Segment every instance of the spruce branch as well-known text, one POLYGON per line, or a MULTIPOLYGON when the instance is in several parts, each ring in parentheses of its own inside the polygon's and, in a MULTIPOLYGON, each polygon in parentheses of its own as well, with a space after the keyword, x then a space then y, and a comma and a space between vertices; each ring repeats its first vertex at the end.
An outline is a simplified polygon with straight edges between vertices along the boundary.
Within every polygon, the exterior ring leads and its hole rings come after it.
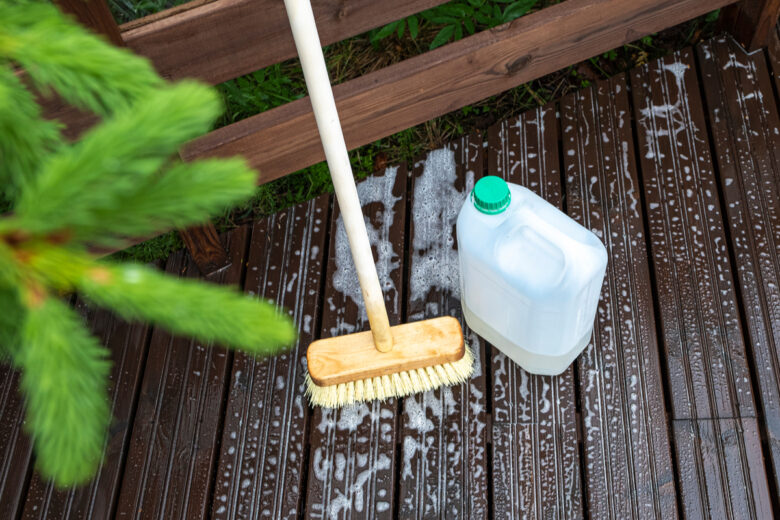
POLYGON ((293 343, 297 334, 293 323, 270 303, 251 298, 229 288, 206 284, 193 280, 171 278, 151 269, 138 265, 114 265, 106 264, 87 272, 78 285, 78 290, 94 303, 110 308, 127 320, 143 320, 163 327, 172 332, 239 348, 249 353, 265 355, 277 352, 279 347, 293 343))
POLYGON ((24 318, 24 311, 18 298, 17 291, 13 288, 0 285, 0 362, 13 362, 19 351, 20 339, 20 326, 24 318))
POLYGON ((44 477, 51 478, 59 485, 70 485, 85 482, 92 477, 101 460, 110 415, 107 393, 109 368, 108 353, 85 329, 79 316, 71 309, 56 299, 44 296, 43 301, 30 301, 21 336, 24 347, 15 358, 22 369, 21 387, 27 398, 27 430, 33 435, 38 469, 44 477))
POLYGON ((189 81, 171 85, 158 78, 146 61, 114 48, 67 19, 50 5, 26 0, 0 2, 0 198, 14 202, 12 213, 0 217, 0 355, 22 371, 21 388, 27 399, 27 429, 33 436, 39 471, 60 486, 82 483, 92 477, 102 456, 109 413, 106 391, 109 368, 108 352, 89 334, 76 313, 51 295, 61 291, 79 291, 92 302, 112 309, 126 319, 147 321, 175 332, 261 354, 273 354, 296 339, 293 324, 272 305, 219 286, 172 278, 146 267, 100 262, 86 252, 87 244, 113 244, 120 237, 143 235, 171 226, 179 227, 198 222, 251 195, 257 175, 241 160, 210 160, 183 164, 174 159, 176 150, 185 142, 208 130, 221 108, 215 91, 189 81), (58 124, 42 120, 40 109, 24 86, 31 83, 40 89, 53 88, 66 100, 104 116, 102 121, 75 143, 67 143, 60 137, 58 124), (21 65, 31 81, 21 80, 15 65, 21 65))
POLYGON ((93 242, 111 245, 113 240, 128 236, 144 236, 163 229, 181 229, 206 221, 207 217, 245 200, 256 184, 257 173, 247 166, 244 159, 234 159, 204 160, 191 163, 179 163, 137 185, 135 191, 116 201, 113 206, 97 209, 90 222, 81 228, 81 233, 93 242))
POLYGON ((216 93, 208 87, 192 82, 184 82, 157 90, 130 108, 120 111, 112 118, 88 132, 79 142, 52 155, 42 164, 40 172, 20 196, 16 208, 16 214, 21 226, 33 233, 44 233, 67 228, 77 240, 100 239, 90 235, 98 225, 110 226, 110 222, 99 223, 98 219, 115 213, 125 198, 137 196, 139 190, 170 158, 182 143, 206 131, 219 112, 220 104, 216 93))
POLYGON ((145 96, 150 90, 161 86, 163 82, 148 61, 133 54, 127 50, 108 45, 99 37, 74 24, 51 4, 38 1, 18 0, 0 2, 0 17, 3 27, 0 37, 0 56, 13 60, 24 68, 36 87, 46 95, 52 88, 68 102, 80 108, 90 110, 99 115, 106 116, 126 107, 145 96))
POLYGON ((158 271, 138 264, 121 264, 105 261, 96 261, 83 254, 44 244, 38 244, 25 251, 29 264, 29 273, 35 281, 61 291, 77 291, 93 303, 113 310, 127 321, 139 320, 158 325, 172 332, 240 349, 253 354, 267 355, 275 353, 282 347, 296 341, 297 331, 291 320, 270 303, 249 297, 231 288, 204 283, 194 279, 173 278, 158 271))
POLYGON ((15 199, 34 174, 42 157, 57 148, 62 143, 57 123, 42 119, 40 107, 9 67, 0 63, 0 140, 0 191, 11 200, 15 199))

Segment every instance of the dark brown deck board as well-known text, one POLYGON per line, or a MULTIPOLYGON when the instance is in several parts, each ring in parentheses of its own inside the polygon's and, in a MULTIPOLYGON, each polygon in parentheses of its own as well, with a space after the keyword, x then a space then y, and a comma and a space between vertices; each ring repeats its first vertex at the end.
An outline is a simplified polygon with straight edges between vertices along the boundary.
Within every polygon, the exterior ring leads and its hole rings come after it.
POLYGON ((0 518, 16 518, 20 511, 23 504, 27 487, 27 479, 32 456, 32 442, 23 430, 24 416, 24 401, 18 390, 19 373, 3 362, 0 366, 0 518))
POLYGON ((304 394, 305 349, 314 337, 319 313, 319 294, 327 231, 329 197, 325 195, 257 222, 253 225, 244 291, 287 308, 299 327, 298 343, 291 352, 268 358, 257 358, 237 352, 234 358, 212 508, 212 518, 268 518, 279 519, 298 518, 305 471, 306 428, 309 411, 304 394))
MULTIPOLYGON (((310 408, 303 395, 304 353, 311 339, 366 328, 343 240, 339 243, 332 197, 324 196, 228 233, 233 264, 210 281, 236 284, 246 275, 245 291, 287 307, 302 333, 295 351, 269 359, 255 359, 121 322, 102 311, 88 315, 113 352, 115 424, 99 480, 84 489, 56 491, 34 474, 30 439, 22 433, 23 401, 16 390, 17 374, 0 366, 0 518, 104 518, 116 507, 118 518, 657 518, 773 518, 780 479, 780 121, 777 112, 780 40, 774 48, 747 56, 728 40, 716 40, 632 72, 631 94, 622 75, 490 128, 487 148, 479 134, 462 138, 418 161, 409 177, 401 166, 390 184, 387 172, 366 180, 361 192, 384 279, 391 281, 386 295, 393 323, 450 314, 461 318, 454 221, 468 190, 485 170, 531 188, 594 231, 607 246, 609 261, 591 343, 572 367, 556 378, 531 376, 465 327, 466 343, 478 354, 477 373, 468 383, 385 403, 368 403, 337 411, 310 408)), ((168 272, 196 277, 195 265, 180 251, 169 259, 168 272)))
POLYGON ((753 437, 743 436, 737 418, 755 418, 755 408, 719 197, 708 142, 703 109, 692 48, 634 70, 632 74, 632 85, 656 287, 672 406, 674 445, 679 466, 683 509, 688 518, 709 514, 719 518, 739 518, 747 511, 758 518, 771 516, 767 484, 756 429, 747 430, 753 437), (722 493, 713 492, 714 482, 726 482, 737 481, 722 493), (719 430, 728 432, 729 443, 716 442, 719 430), (749 467, 754 480, 744 478, 743 469, 749 467))
MULTIPOLYGON (((396 464, 399 436, 397 425, 398 399, 389 399, 383 402, 359 403, 338 410, 315 407, 311 421, 311 440, 306 519, 395 518, 394 503, 396 464)), ((405 232, 407 171, 405 167, 393 167, 360 182, 357 189, 367 222, 368 233, 377 263, 377 268, 391 325, 401 323, 403 288, 404 237, 405 232)), ((330 337, 368 329, 368 323, 346 234, 338 209, 335 203, 332 217, 327 278, 322 314, 321 337, 330 337)))
MULTIPOLYGON (((580 469, 576 421, 576 401, 573 366, 557 377, 530 375, 497 349, 490 347, 492 378, 492 442, 493 508, 495 518, 515 519, 525 515, 535 518, 578 518, 582 516, 580 469)), ((555 104, 525 112, 519 117, 500 122, 489 130, 488 174, 500 176, 509 182, 524 185, 557 207, 561 207, 561 185, 558 146, 558 124, 555 104)))
POLYGON ((775 486, 780 482, 780 125, 769 73, 763 52, 747 55, 732 42, 724 40, 713 40, 702 45, 698 51, 720 182, 727 217, 731 247, 734 253, 736 277, 741 297, 750 349, 754 362, 764 426, 766 430, 770 472, 775 486))
MULTIPOLYGON (((486 518, 488 513, 488 463, 486 440, 489 433, 486 422, 487 391, 485 377, 484 342, 464 326, 465 341, 475 354, 475 374, 469 382, 404 398, 400 425, 402 448, 399 472, 399 518, 424 518, 473 519, 486 518)), ((457 256, 454 225, 461 206, 475 179, 484 173, 482 136, 470 136, 459 139, 442 149, 429 153, 425 160, 414 164, 410 221, 409 267, 407 321, 414 321, 444 315, 452 315, 461 318, 457 256)))
POLYGON ((129 443, 132 426, 132 420, 140 377, 145 359, 149 327, 141 324, 129 324, 105 310, 89 309, 81 302, 78 306, 86 316, 91 330, 110 351, 113 364, 110 376, 110 391, 112 423, 104 450, 104 460, 94 480, 82 487, 67 489, 58 489, 51 483, 43 480, 34 472, 28 491, 22 519, 107 518, 111 517, 118 493, 122 470, 129 443))
POLYGON ((676 494, 670 454, 647 258, 638 181, 635 166, 628 97, 624 75, 619 76, 564 98, 561 104, 565 172, 567 187, 567 208, 570 215, 595 233, 607 246, 609 261, 597 313, 594 338, 578 361, 582 408, 585 488, 589 513, 595 518, 673 518, 677 517, 676 494))
POLYGON ((773 518, 757 423, 755 418, 730 418, 726 419, 686 419, 673 421, 673 432, 680 475, 681 494, 683 498, 683 508, 686 518, 754 518, 758 519, 773 518))
MULTIPOLYGON (((116 516, 120 518, 202 518, 206 516, 213 473, 216 465, 218 430, 224 410, 223 397, 227 376, 227 351, 188 339, 174 337, 158 328, 152 334, 125 470, 116 516)), ((212 278, 215 283, 236 284, 240 282, 243 259, 248 232, 245 226, 228 235, 226 243, 233 264, 212 278)), ((171 274, 195 275, 197 268, 192 260, 180 251, 171 256, 166 269, 171 274)))

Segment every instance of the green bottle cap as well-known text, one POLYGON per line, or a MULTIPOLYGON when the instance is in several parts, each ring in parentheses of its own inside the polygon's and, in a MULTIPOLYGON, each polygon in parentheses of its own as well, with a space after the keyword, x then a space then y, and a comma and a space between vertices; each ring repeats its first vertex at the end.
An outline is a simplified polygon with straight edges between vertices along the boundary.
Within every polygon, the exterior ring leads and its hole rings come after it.
POLYGON ((487 176, 480 179, 476 184, 472 192, 472 200, 476 208, 480 211, 486 214, 497 214, 502 212, 509 206, 511 198, 509 187, 505 181, 501 178, 496 176, 487 176))

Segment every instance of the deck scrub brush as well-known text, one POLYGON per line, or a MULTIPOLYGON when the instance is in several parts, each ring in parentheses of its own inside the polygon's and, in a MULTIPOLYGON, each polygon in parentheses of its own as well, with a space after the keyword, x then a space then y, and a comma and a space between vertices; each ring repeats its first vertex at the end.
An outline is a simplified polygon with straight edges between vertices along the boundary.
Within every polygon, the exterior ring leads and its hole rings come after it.
POLYGON ((468 379, 473 371, 473 357, 464 344, 463 335, 458 319, 442 317, 390 327, 367 232, 312 10, 310 0, 285 0, 285 4, 335 191, 356 269, 371 330, 353 334, 319 340, 311 344, 307 352, 308 370, 307 383, 309 398, 314 405, 336 407, 359 401, 365 401, 422 392, 444 385, 458 384, 468 379))
POLYGON ((306 378, 307 394, 312 404, 332 408, 339 407, 362 401, 383 400, 392 397, 403 397, 414 393, 427 391, 443 386, 459 384, 468 380, 472 373, 474 360, 471 351, 464 346, 462 332, 458 321, 450 316, 400 325, 390 328, 394 338, 393 350, 383 353, 377 351, 370 331, 316 341, 309 348, 307 355, 308 374, 306 378))

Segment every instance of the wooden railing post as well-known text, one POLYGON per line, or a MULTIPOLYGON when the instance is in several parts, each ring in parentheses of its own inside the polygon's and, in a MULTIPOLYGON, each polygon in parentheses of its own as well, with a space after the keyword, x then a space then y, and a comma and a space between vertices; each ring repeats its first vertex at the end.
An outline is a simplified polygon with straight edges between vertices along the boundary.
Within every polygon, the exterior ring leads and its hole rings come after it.
MULTIPOLYGON (((179 231, 183 240, 201 273, 207 276, 230 265, 229 257, 219 238, 217 231, 213 224, 210 222, 204 225, 179 231)), ((107 37, 110 42, 118 46, 125 46, 118 26, 115 21, 105 0, 55 0, 62 11, 71 14, 83 25, 107 37)))
POLYGON ((724 9, 722 16, 722 27, 731 33, 738 42, 748 51, 753 51, 767 45, 769 36, 771 31, 777 23, 780 12, 780 0, 743 0, 724 9))
POLYGON ((107 37, 110 42, 118 46, 124 46, 124 42, 121 35, 119 28, 114 19, 107 4, 104 0, 55 0, 55 2, 63 12, 71 14, 83 25, 107 37))

